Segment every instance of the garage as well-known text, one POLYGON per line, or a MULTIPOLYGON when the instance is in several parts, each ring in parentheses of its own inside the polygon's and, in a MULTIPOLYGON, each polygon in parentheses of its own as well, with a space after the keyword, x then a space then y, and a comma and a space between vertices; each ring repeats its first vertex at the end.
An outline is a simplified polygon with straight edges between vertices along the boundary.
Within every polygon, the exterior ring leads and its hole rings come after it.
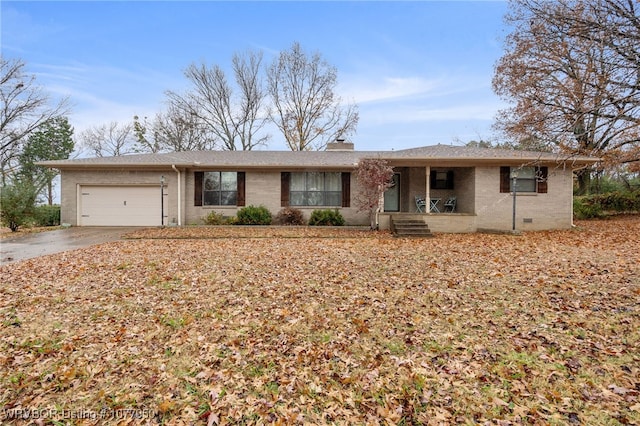
POLYGON ((81 185, 79 189, 79 226, 161 226, 161 209, 160 190, 158 186, 146 186, 142 185, 128 186, 101 186, 81 185))

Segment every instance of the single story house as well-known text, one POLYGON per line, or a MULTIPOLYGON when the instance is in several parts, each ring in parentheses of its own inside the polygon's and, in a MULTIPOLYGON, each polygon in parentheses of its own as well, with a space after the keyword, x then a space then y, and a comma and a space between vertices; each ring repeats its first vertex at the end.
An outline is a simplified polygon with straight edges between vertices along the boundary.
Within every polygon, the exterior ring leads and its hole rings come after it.
POLYGON ((572 198, 574 171, 597 162, 597 158, 582 156, 567 157, 551 153, 440 145, 393 151, 355 151, 352 143, 338 141, 328 144, 326 151, 225 151, 179 152, 46 161, 39 164, 61 170, 61 221, 76 226, 162 226, 199 224, 212 210, 231 217, 243 206, 264 205, 274 214, 287 205, 302 210, 306 218, 317 208, 337 208, 349 225, 369 225, 368 213, 359 211, 353 200, 359 188, 354 169, 362 158, 378 158, 386 160, 395 170, 394 186, 385 192, 378 217, 380 229, 390 229, 392 217, 423 217, 433 232, 475 232, 479 230, 511 230, 514 222, 518 230, 568 229, 572 224, 572 198))

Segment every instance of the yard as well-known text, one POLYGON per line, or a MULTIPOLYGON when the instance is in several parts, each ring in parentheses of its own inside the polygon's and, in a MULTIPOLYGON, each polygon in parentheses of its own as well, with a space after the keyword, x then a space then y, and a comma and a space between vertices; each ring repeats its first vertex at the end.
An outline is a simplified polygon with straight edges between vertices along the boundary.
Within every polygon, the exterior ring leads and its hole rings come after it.
POLYGON ((128 240, 7 265, 0 269, 0 419, 3 424, 479 424, 640 424, 640 216, 626 216, 604 221, 579 222, 575 230, 508 235, 438 235, 430 239, 398 239, 384 233, 302 228, 195 228, 137 231, 128 240))

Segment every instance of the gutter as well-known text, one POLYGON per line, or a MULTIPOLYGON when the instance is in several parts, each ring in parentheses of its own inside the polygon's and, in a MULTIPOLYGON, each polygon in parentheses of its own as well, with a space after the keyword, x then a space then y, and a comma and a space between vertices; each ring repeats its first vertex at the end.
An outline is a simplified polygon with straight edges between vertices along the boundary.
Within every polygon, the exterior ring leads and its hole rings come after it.
POLYGON ((177 173, 177 193, 178 215, 178 226, 182 226, 181 213, 182 206, 181 195, 181 172, 176 168, 175 164, 172 164, 171 166, 173 170, 177 173))

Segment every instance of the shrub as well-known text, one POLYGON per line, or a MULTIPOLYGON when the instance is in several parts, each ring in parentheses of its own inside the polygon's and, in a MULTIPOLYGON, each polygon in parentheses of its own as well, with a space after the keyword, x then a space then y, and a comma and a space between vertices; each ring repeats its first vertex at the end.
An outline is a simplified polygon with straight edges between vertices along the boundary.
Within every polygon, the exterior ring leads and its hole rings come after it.
POLYGON ((26 224, 33 216, 34 209, 37 196, 37 192, 33 185, 28 182, 17 181, 9 185, 0 188, 0 223, 10 228, 12 232, 16 232, 18 228, 26 224))
POLYGON ((223 225, 228 223, 228 220, 220 213, 213 211, 207 215, 203 220, 206 225, 223 225))
POLYGON ((594 204, 585 197, 574 197, 573 205, 574 215, 576 219, 583 219, 602 218, 604 214, 601 207, 597 204, 594 204))
POLYGON ((60 226, 60 205, 42 205, 36 207, 34 213, 34 218, 36 226, 60 226))
POLYGON ((305 223, 304 217, 302 211, 298 209, 289 207, 286 207, 279 211, 274 220, 275 223, 279 225, 304 225, 305 223))
POLYGON ((577 218, 581 219, 590 218, 603 217, 606 212, 635 212, 640 211, 640 191, 627 192, 621 191, 615 191, 610 193, 593 195, 574 198, 574 212, 577 218))
POLYGON ((309 225, 314 226, 342 226, 346 223, 343 217, 337 209, 325 209, 323 210, 314 210, 311 215, 309 222, 309 225))
POLYGON ((262 206, 255 206, 251 205, 251 206, 244 207, 238 211, 237 215, 237 219, 236 223, 239 225, 267 225, 271 224, 272 218, 270 211, 266 207, 262 206))

